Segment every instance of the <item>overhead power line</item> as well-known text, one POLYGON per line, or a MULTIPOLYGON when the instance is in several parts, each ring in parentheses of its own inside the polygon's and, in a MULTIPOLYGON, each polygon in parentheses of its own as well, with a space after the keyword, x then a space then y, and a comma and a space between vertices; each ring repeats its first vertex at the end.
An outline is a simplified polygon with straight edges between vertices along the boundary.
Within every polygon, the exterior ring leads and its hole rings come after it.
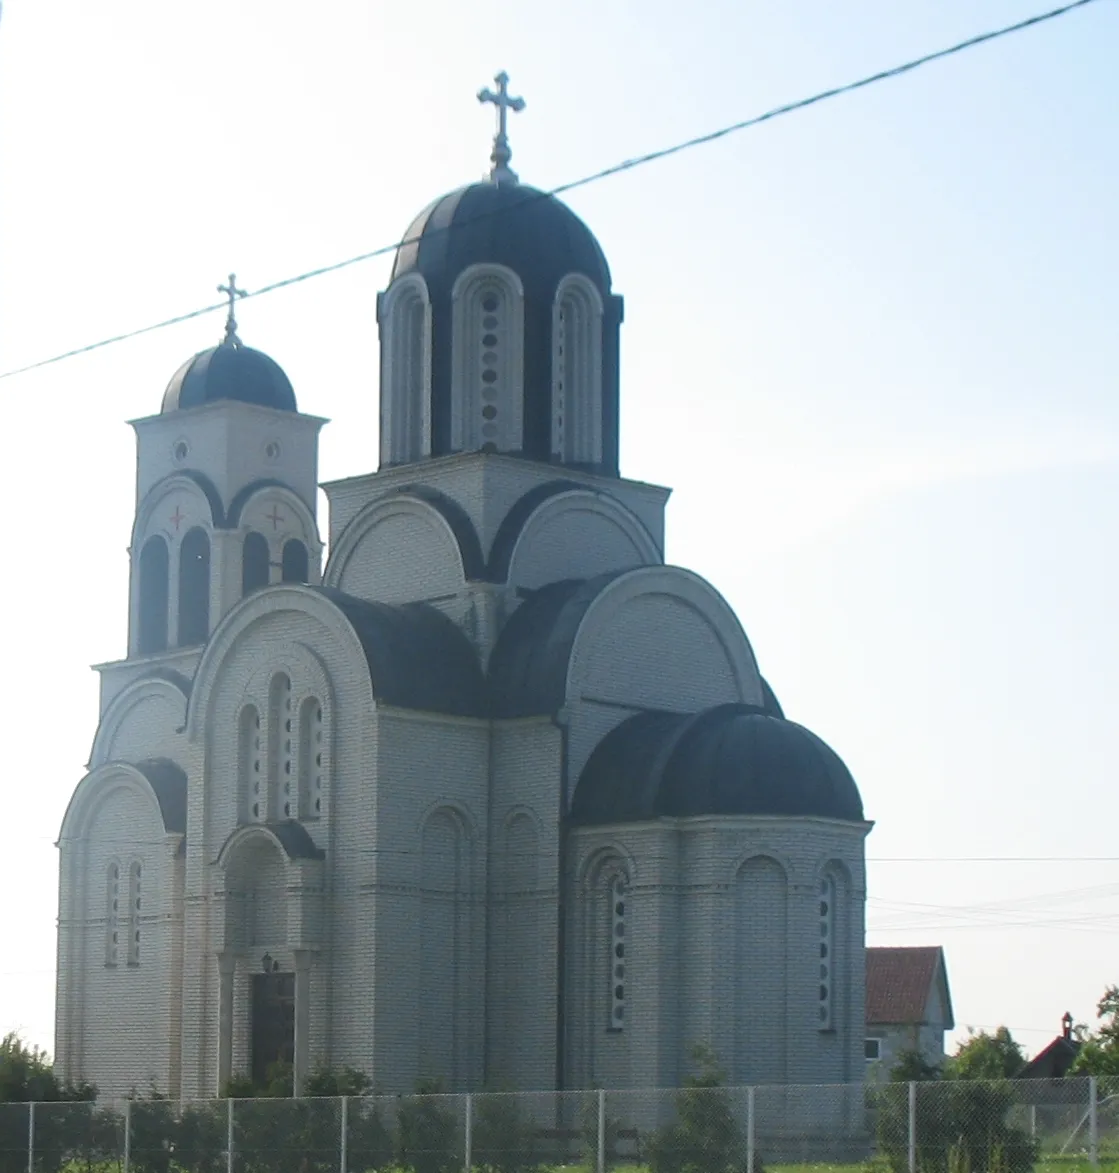
MULTIPOLYGON (((602 180, 710 143, 781 117, 913 71, 931 63, 1058 18, 1097 1, 1093 0, 1073 0, 1058 7, 1011 24, 974 36, 950 46, 861 78, 773 108, 765 112, 667 147, 634 157, 540 193, 538 199, 560 195, 602 180)), ((2 373, 0 381, 191 320, 225 308, 223 300, 149 325, 114 335, 2 373)), ((246 293, 245 297, 259 297, 393 252, 403 245, 415 242, 415 237, 387 245, 277 281, 246 293)), ((474 219, 487 218, 493 212, 480 215, 474 219)))

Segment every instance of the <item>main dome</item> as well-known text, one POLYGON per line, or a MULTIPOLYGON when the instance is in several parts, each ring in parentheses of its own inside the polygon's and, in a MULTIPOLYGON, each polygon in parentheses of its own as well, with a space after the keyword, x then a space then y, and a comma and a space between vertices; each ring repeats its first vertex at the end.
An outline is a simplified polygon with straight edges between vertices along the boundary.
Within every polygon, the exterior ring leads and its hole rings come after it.
POLYGON ((764 709, 735 704, 719 706, 693 716, 659 712, 640 713, 626 720, 605 737, 592 754, 578 782, 572 805, 572 820, 583 824, 602 824, 646 820, 666 816, 742 815, 827 818, 857 822, 864 818, 861 798, 854 780, 839 756, 815 734, 764 709))
POLYGON ((161 412, 167 413, 201 406, 215 401, 232 400, 283 411, 297 412, 298 408, 292 384, 280 366, 268 355, 240 344, 227 342, 196 354, 179 368, 168 385, 163 398, 161 412))
POLYGON ((507 267, 518 275, 525 287, 526 298, 540 293, 550 298, 562 278, 571 273, 583 273, 604 295, 610 291, 611 277, 605 256, 594 234, 564 203, 549 194, 521 184, 478 182, 439 197, 414 219, 397 250, 391 280, 416 271, 423 277, 433 297, 449 292, 457 277, 473 264, 495 264, 507 267))

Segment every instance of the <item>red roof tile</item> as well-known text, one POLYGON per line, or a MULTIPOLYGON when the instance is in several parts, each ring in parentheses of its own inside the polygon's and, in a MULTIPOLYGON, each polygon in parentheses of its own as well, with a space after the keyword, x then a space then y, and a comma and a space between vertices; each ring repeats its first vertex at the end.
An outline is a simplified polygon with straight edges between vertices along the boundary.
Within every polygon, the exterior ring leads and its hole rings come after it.
POLYGON ((927 947, 875 947, 866 949, 866 1021, 868 1025, 898 1025, 924 1023, 930 991, 936 978, 943 954, 939 946, 927 947))

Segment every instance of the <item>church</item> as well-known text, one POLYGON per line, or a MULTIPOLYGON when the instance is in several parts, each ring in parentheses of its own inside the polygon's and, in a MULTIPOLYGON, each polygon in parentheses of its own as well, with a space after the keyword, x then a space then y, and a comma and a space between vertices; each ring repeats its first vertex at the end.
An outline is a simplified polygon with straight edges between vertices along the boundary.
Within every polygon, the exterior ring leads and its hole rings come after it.
POLYGON ((623 478, 619 468, 622 301, 599 240, 560 199, 520 183, 511 166, 506 114, 521 107, 502 74, 478 97, 498 107, 489 177, 434 200, 407 228, 376 310, 380 350, 379 467, 324 486, 330 517, 317 518, 319 417, 308 413, 278 362, 238 338, 233 279, 225 338, 175 372, 154 415, 136 421, 137 493, 131 540, 128 654, 100 666, 100 710, 86 775, 77 784, 61 828, 55 1062, 63 1078, 94 1081, 106 1096, 153 1088, 177 1098, 214 1096, 232 1075, 259 1078, 278 1060, 292 1062, 297 1093, 317 1065, 359 1067, 382 1092, 409 1092, 426 1077, 450 1091, 675 1087, 686 1077, 695 1044, 709 1044, 733 1084, 846 1083, 865 1075, 865 839, 870 828, 853 777, 826 743, 784 715, 729 604, 701 576, 664 562, 667 489, 623 478))

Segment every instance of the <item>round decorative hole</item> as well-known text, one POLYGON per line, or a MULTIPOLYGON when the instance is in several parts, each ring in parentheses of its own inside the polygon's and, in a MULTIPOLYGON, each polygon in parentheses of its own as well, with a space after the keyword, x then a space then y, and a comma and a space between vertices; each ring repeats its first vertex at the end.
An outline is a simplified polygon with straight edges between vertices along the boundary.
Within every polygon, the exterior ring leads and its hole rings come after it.
POLYGON ((826 1001, 828 997, 828 990, 825 985, 821 985, 819 995, 821 1001, 826 1001))
POLYGON ((499 302, 495 294, 490 293, 484 296, 482 300, 482 308, 488 314, 492 314, 497 310, 499 302))
POLYGON ((482 397, 487 400, 493 400, 497 398, 497 388, 492 385, 484 385, 482 388, 482 397))
POLYGON ((497 362, 497 355, 495 351, 491 350, 483 351, 482 361, 485 366, 496 366, 497 362))
POLYGON ((614 995, 617 1000, 621 1001, 624 997, 624 987, 621 985, 616 985, 614 989, 614 995))
POLYGON ((482 381, 485 383, 492 384, 496 382, 497 378, 497 372, 492 369, 487 369, 482 372, 482 381))
POLYGON ((486 347, 491 348, 496 346, 498 340, 496 335, 492 333, 488 333, 483 336, 482 341, 483 346, 486 347))
POLYGON ((181 462, 185 460, 189 453, 189 446, 185 440, 179 440, 173 446, 173 454, 174 458, 177 462, 181 462))
POLYGON ((482 412, 483 418, 487 420, 491 420, 495 418, 497 413, 496 407, 490 404, 488 404, 483 407, 482 412))
POLYGON ((497 328, 498 324, 497 316, 489 315, 483 318, 482 325, 485 330, 491 331, 497 328))
POLYGON ((268 442, 265 447, 265 456, 270 461, 274 461, 280 457, 281 449, 279 442, 273 440, 268 442))

